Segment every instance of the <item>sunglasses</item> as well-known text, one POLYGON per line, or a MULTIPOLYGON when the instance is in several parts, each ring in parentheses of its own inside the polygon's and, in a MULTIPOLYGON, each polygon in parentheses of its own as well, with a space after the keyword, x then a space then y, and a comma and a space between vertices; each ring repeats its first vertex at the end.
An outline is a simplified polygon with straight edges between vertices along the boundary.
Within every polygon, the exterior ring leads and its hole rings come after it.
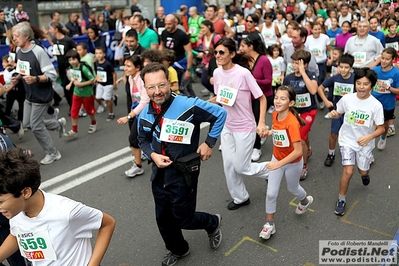
POLYGON ((254 21, 250 20, 246 20, 246 22, 250 23, 254 23, 254 21))
POLYGON ((221 50, 217 51, 219 50, 214 50, 213 54, 214 54, 215 57, 218 53, 219 54, 222 56, 226 53, 224 50, 221 50))

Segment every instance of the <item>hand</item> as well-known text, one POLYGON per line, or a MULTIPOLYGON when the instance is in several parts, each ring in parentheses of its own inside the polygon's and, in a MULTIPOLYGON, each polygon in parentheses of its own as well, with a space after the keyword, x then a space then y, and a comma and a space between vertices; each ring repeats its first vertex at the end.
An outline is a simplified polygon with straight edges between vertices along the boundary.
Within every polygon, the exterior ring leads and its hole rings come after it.
POLYGON ((119 118, 117 121, 118 124, 121 125, 128 123, 129 120, 127 116, 126 116, 119 118))
POLYGON ((333 110, 329 112, 329 117, 332 118, 339 118, 340 114, 335 110, 333 110))
POLYGON ((370 142, 371 138, 370 139, 369 135, 365 136, 363 136, 357 139, 357 143, 361 146, 365 146, 370 142))
POLYGON ((36 77, 34 76, 24 76, 22 77, 28 85, 35 83, 36 83, 36 77))
POLYGON ((74 82, 70 82, 66 87, 66 90, 70 91, 68 90, 70 90, 73 83, 74 82))
POLYGON ((158 154, 154 152, 152 153, 151 154, 151 158, 155 164, 156 164, 158 168, 165 168, 169 166, 173 163, 168 156, 165 156, 161 154, 158 154))
POLYGON ((191 75, 190 76, 190 71, 188 70, 186 70, 184 74, 184 78, 185 80, 190 79, 191 75))
POLYGON ((211 157, 212 153, 212 148, 210 148, 204 141, 198 148, 196 152, 200 154, 201 154, 201 160, 204 161, 208 160, 211 157))
POLYGON ((333 107, 333 103, 332 102, 327 100, 325 103, 326 107, 328 108, 332 108, 333 107))
POLYGON ((113 90, 117 90, 117 84, 114 84, 113 86, 113 90))
POLYGON ((214 85, 214 78, 212 76, 210 79, 210 84, 213 85, 214 85))
POLYGON ((197 58, 202 58, 203 56, 203 52, 199 52, 197 55, 197 58))
POLYGON ((299 71, 301 75, 305 74, 306 72, 305 71, 305 67, 303 61, 304 60, 299 60, 299 71))
POLYGON ((283 84, 284 77, 282 74, 279 78, 279 84, 283 84))
POLYGON ((263 123, 259 123, 256 130, 257 134, 262 138, 266 137, 268 134, 268 130, 267 126, 263 123))
POLYGON ((279 163, 280 162, 278 162, 271 161, 267 163, 266 166, 268 170, 276 170, 276 169, 280 168, 279 163))
POLYGON ((11 82, 14 86, 15 85, 19 82, 21 78, 21 74, 18 74, 18 75, 11 78, 11 82))

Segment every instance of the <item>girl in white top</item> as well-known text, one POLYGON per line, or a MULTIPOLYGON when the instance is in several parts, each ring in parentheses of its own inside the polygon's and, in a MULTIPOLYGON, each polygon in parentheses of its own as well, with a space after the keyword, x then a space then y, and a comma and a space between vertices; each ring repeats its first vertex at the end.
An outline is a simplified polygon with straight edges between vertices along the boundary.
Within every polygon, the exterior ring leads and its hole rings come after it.
POLYGON ((273 45, 269 47, 269 52, 268 56, 269 60, 271 63, 273 71, 273 77, 272 82, 273 90, 277 89, 277 86, 282 84, 282 83, 284 76, 283 77, 282 72, 284 61, 284 60, 282 56, 282 49, 277 45, 273 45))
POLYGON ((264 18, 265 22, 264 23, 260 25, 259 30, 261 33, 263 37, 265 44, 266 48, 274 44, 276 44, 280 43, 280 33, 277 25, 273 23, 272 22, 273 18, 273 14, 271 13, 265 13, 264 18))
POLYGON ((285 18, 285 12, 283 11, 278 11, 276 15, 276 19, 272 22, 278 27, 280 34, 284 34, 282 33, 286 32, 286 28, 287 22, 285 18))
POLYGON ((306 45, 315 58, 319 68, 319 76, 318 83, 321 84, 324 80, 326 75, 327 69, 326 65, 327 57, 327 52, 331 53, 331 48, 330 41, 329 37, 325 34, 321 33, 321 25, 315 22, 312 26, 312 35, 308 36, 306 41, 306 45))
POLYGON ((220 67, 214 71, 214 88, 216 96, 209 100, 211 102, 221 104, 227 112, 227 118, 221 136, 221 142, 224 171, 226 176, 227 186, 230 194, 233 199, 228 205, 228 210, 235 210, 243 206, 250 204, 249 194, 245 187, 244 180, 244 176, 251 176, 260 177, 266 179, 268 176, 268 171, 265 163, 251 163, 251 159, 254 142, 257 134, 262 138, 266 136, 268 132, 265 122, 266 116, 266 98, 256 81, 249 70, 249 59, 242 55, 237 55, 235 42, 229 38, 224 38, 216 43, 214 53, 217 63, 220 67), (252 109, 251 103, 253 99, 260 99, 260 106, 259 121, 257 126, 252 109), (246 68, 234 63, 232 59, 246 65, 246 68))
POLYGON ((302 26, 305 26, 306 24, 306 22, 314 22, 316 18, 316 16, 313 8, 312 7, 308 7, 305 12, 305 14, 304 18, 301 23, 302 26))

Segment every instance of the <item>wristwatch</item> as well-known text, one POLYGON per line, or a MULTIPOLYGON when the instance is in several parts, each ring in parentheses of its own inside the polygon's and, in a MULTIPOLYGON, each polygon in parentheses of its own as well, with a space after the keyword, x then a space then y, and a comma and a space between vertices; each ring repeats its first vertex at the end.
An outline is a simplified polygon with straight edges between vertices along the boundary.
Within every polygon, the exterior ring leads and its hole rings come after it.
POLYGON ((209 142, 205 141, 205 143, 209 146, 207 147, 212 148, 216 145, 214 144, 210 144, 209 142))
POLYGON ((37 83, 41 81, 40 80, 39 76, 36 76, 36 81, 37 83))
POLYGON ((131 115, 129 114, 128 113, 127 117, 129 120, 132 119, 131 115))

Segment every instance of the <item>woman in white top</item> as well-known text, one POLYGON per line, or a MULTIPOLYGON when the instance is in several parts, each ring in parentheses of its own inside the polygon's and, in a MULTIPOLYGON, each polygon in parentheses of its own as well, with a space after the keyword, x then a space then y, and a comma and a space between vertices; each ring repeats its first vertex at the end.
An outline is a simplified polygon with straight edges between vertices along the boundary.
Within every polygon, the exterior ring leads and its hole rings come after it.
POLYGON ((276 19, 272 22, 278 27, 280 34, 282 34, 286 32, 286 28, 287 22, 285 18, 285 12, 281 10, 279 11, 278 11, 276 15, 276 19))
POLYGON ((287 25, 287 29, 285 33, 284 33, 280 39, 281 47, 283 51, 287 48, 286 47, 292 46, 292 36, 291 38, 292 30, 295 28, 299 27, 299 26, 298 22, 294 21, 290 21, 287 25))
POLYGON ((273 23, 272 22, 274 17, 272 13, 265 13, 264 18, 265 22, 264 23, 260 25, 259 30, 261 33, 262 37, 263 37, 266 48, 274 44, 276 44, 280 43, 280 33, 277 25, 273 23))
POLYGON ((326 63, 327 59, 327 52, 331 53, 331 48, 330 41, 329 37, 325 34, 321 33, 321 25, 317 23, 313 23, 311 28, 312 32, 312 35, 308 36, 306 41, 306 45, 315 58, 318 65, 319 71, 318 84, 321 84, 324 80, 326 75, 327 69, 326 63))

